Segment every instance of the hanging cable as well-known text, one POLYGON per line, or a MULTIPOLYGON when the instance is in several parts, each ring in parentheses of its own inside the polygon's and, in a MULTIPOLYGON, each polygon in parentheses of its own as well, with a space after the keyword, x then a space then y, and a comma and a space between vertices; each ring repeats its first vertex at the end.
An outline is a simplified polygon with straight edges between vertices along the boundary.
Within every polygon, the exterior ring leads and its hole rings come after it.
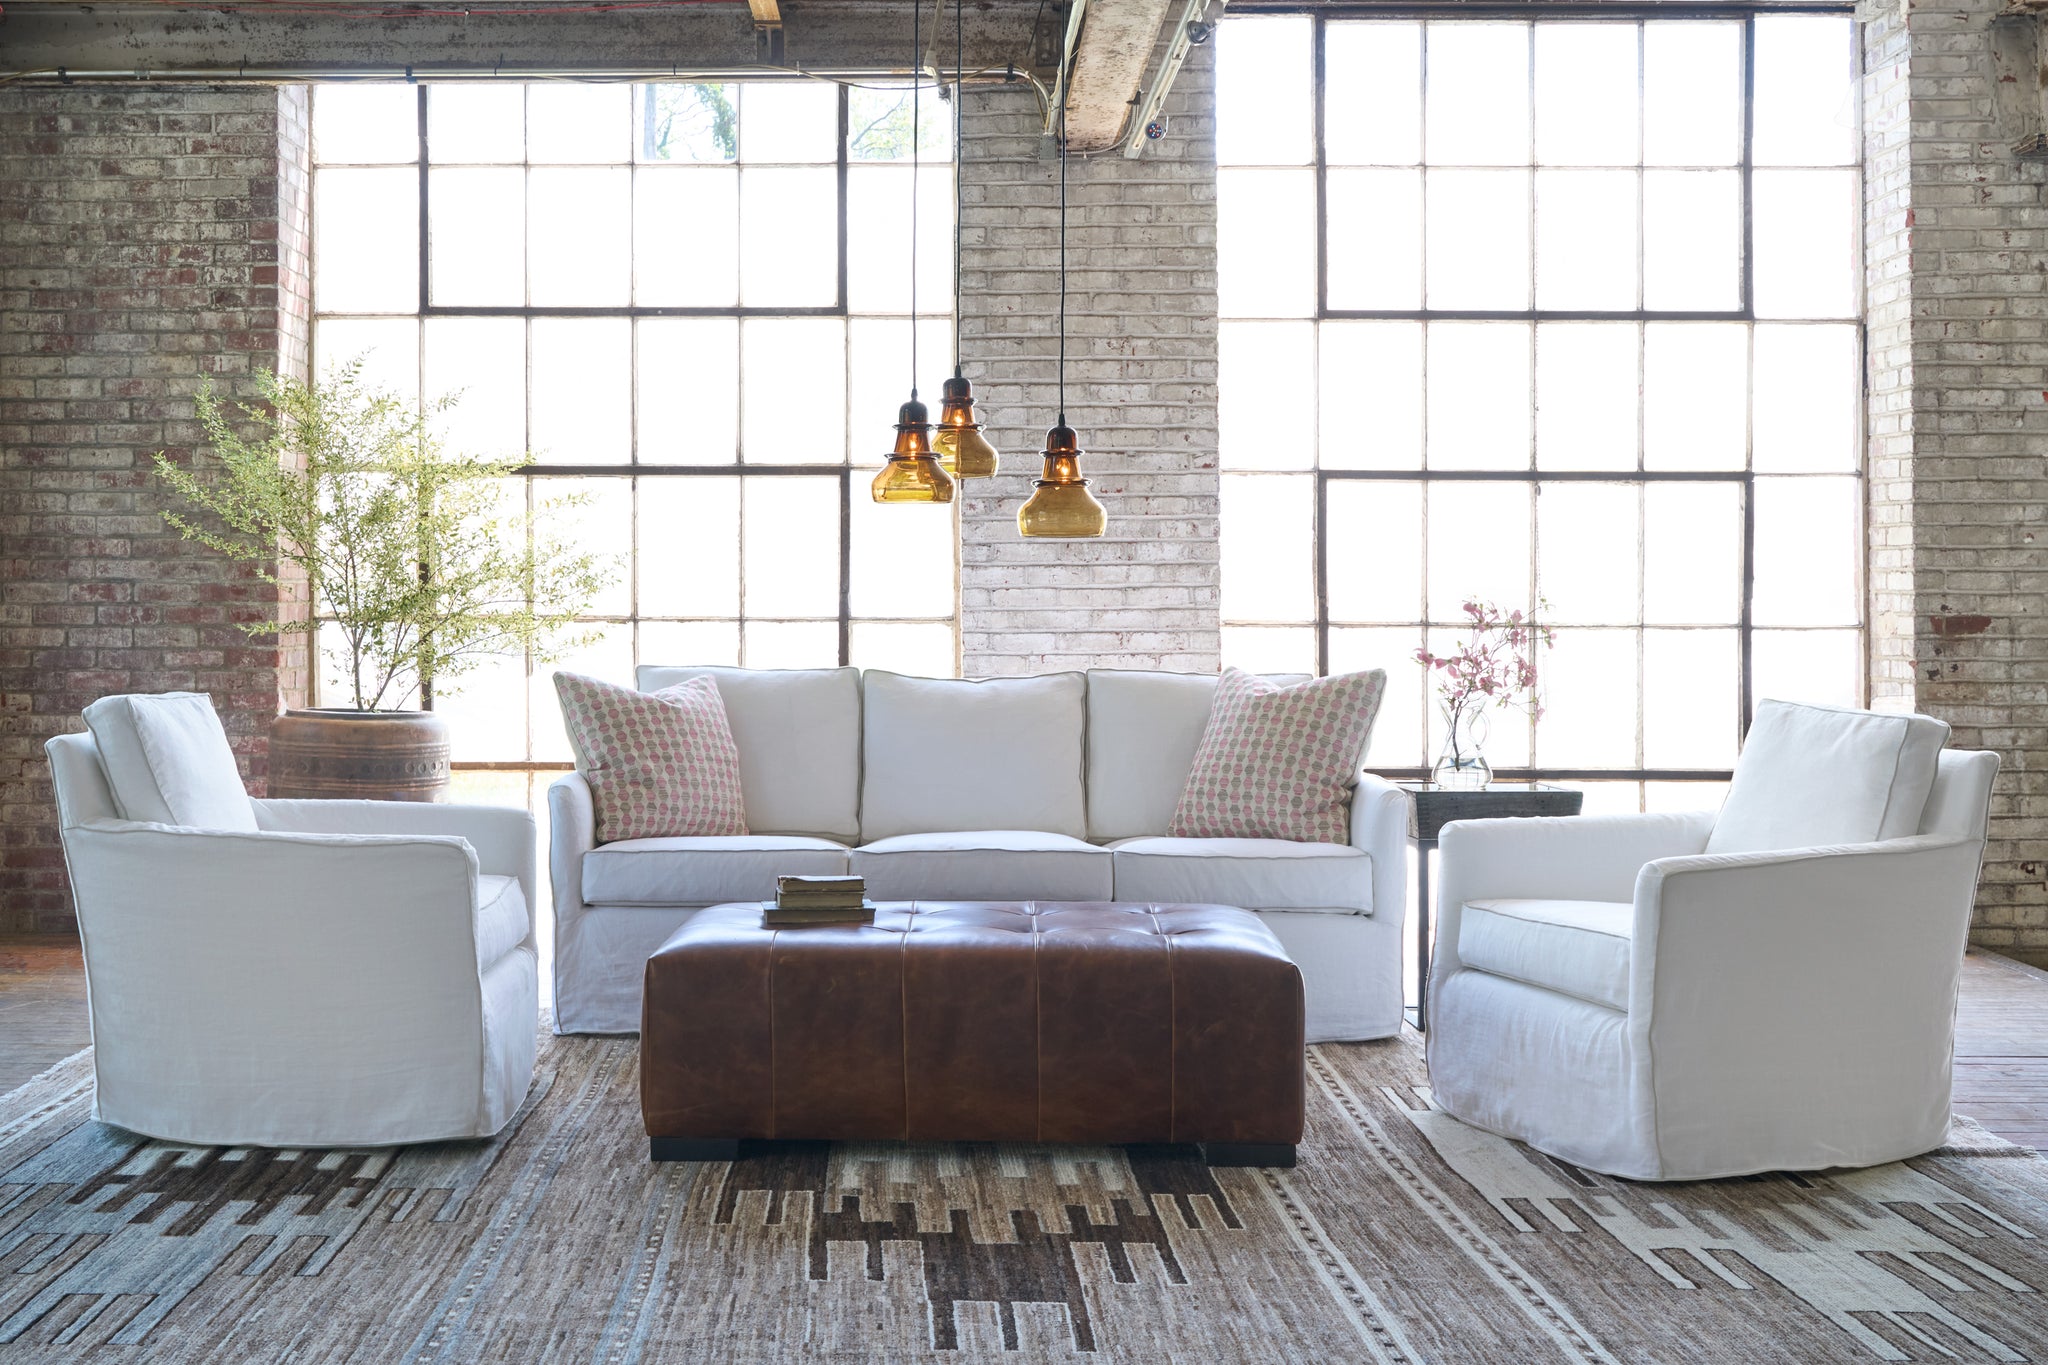
POLYGON ((923 50, 921 28, 922 4, 921 0, 913 7, 913 50, 918 56, 913 71, 912 184, 910 198, 910 301, 912 382, 910 396, 913 402, 918 399, 917 380, 918 364, 917 267, 919 164, 919 149, 921 129, 921 87, 923 50))
POLYGON ((961 346, 961 282, 963 197, 962 165, 964 152, 964 72, 963 0, 955 0, 954 11, 956 30, 956 57, 954 95, 954 126, 953 155, 955 166, 955 185, 954 304, 953 323, 955 350, 955 379, 963 378, 961 346))
POLYGON ((1067 425, 1064 404, 1067 319, 1067 160, 1066 99, 1062 96, 1057 113, 1059 169, 1059 298, 1058 424, 1063 427, 1067 425))

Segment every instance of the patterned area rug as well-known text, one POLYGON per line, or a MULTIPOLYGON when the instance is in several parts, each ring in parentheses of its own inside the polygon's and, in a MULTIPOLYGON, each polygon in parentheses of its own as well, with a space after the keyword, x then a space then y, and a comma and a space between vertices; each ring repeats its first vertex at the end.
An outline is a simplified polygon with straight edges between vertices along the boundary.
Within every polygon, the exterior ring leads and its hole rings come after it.
POLYGON ((377 1152, 177 1148, 90 1121, 90 1058, 83 1053, 0 1101, 0 1365, 29 1361, 232 1362, 706 1361, 1613 1362, 2019 1361, 2048 1359, 2048 1162, 1962 1121, 1942 1153, 1873 1170, 1648 1187, 1595 1176, 1461 1126, 1429 1107, 1418 1047, 1406 1040, 1311 1049, 1309 1131, 1295 1171, 1207 1170, 1185 1150, 779 1144, 732 1163, 651 1165, 637 1115, 635 1046, 629 1039, 546 1039, 531 1100, 498 1140, 377 1152))

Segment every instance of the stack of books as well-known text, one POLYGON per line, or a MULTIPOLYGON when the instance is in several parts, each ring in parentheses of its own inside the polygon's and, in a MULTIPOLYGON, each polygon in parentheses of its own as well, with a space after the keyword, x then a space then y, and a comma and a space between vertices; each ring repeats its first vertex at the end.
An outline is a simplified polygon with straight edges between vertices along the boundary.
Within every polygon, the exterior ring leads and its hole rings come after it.
POLYGON ((857 876, 816 876, 785 875, 777 877, 777 899, 763 906, 763 925, 775 927, 810 925, 868 923, 873 920, 874 906, 866 900, 864 878, 857 876))

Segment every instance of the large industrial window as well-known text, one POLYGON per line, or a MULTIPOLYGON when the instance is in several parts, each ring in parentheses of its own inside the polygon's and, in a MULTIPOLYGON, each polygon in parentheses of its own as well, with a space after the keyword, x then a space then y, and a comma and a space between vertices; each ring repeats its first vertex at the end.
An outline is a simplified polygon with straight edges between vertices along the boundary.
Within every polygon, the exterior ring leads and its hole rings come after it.
POLYGON ((1544 714, 1496 716, 1487 752, 1499 768, 1589 786, 1589 809, 1713 803, 1755 699, 1778 696, 1854 704, 1863 698, 1860 190, 1854 23, 1846 14, 1752 15, 1721 19, 1388 20, 1292 17, 1232 18, 1219 30, 1218 113, 1224 659, 1250 668, 1334 671, 1384 666, 1391 684, 1368 761, 1377 770, 1418 775, 1440 745, 1440 726, 1415 649, 1446 643, 1469 596, 1525 608, 1547 599, 1557 646, 1542 657, 1544 714))
MULTIPOLYGON (((313 97, 315 368, 364 354, 371 380, 408 396, 462 395, 444 427, 453 448, 491 454, 531 452, 514 497, 581 492, 583 537, 619 554, 623 574, 592 612, 597 644, 561 666, 628 683, 636 662, 798 667, 850 662, 945 676, 956 672, 954 529, 945 509, 877 508, 866 484, 893 441, 893 416, 909 390, 910 252, 903 213, 911 167, 909 92, 811 82, 625 85, 560 81, 528 84, 318 86, 313 97)), ((549 668, 514 658, 472 674, 436 707, 451 719, 465 794, 525 803, 534 772, 569 765, 549 668)), ((944 302, 950 298, 951 154, 947 106, 924 99, 920 359, 933 395, 952 356, 944 302)))

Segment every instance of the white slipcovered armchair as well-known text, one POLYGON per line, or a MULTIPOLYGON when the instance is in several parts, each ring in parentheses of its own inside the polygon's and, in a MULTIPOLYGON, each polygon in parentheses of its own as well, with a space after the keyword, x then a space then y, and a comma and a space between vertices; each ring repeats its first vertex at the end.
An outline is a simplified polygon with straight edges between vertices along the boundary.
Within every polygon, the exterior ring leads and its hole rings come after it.
POLYGON ((1948 727, 1933 719, 1764 702, 1721 812, 1460 822, 1445 827, 1427 1050, 1434 1099, 1452 1116, 1587 1168, 1634 1179, 1675 1180, 1882 1163, 1940 1147, 1949 1128, 1954 1007, 1998 758, 1987 752, 1940 752, 1948 727))
POLYGON ((286 1147, 379 1145, 491 1135, 513 1115, 531 1084, 539 1006, 533 928, 536 851, 533 817, 517 809, 371 801, 251 801, 241 787, 224 732, 204 695, 105 698, 86 711, 93 733, 61 735, 47 743, 84 953, 95 1055, 97 1118, 146 1135, 182 1143, 286 1147))

